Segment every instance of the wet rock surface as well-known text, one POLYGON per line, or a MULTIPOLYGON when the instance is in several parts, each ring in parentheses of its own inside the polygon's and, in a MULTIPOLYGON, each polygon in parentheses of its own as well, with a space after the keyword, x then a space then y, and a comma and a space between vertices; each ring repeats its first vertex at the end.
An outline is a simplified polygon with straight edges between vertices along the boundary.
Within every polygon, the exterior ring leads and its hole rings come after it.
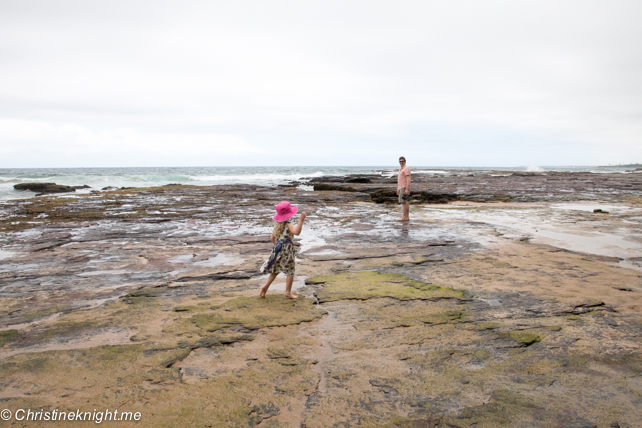
MULTIPOLYGON (((373 193, 358 186, 384 186, 383 193, 395 190, 378 176, 336 177, 324 184, 355 187, 360 191, 330 190, 308 191, 295 187, 216 186, 212 187, 169 186, 7 202, 0 206, 0 396, 6 409, 115 409, 142 412, 142 426, 217 426, 310 427, 385 426, 414 427, 638 427, 642 402, 642 273, 639 230, 642 219, 641 191, 625 187, 627 177, 589 177, 601 191, 563 192, 587 177, 546 174, 500 176, 498 183, 516 198, 551 179, 556 189, 529 193, 535 200, 569 201, 596 200, 613 205, 608 216, 593 213, 593 206, 567 208, 554 205, 502 204, 412 206, 410 224, 395 222, 399 207, 374 203, 373 193), (300 237, 295 290, 301 297, 296 301, 283 298, 283 279, 277 279, 264 300, 257 293, 266 278, 257 271, 271 249, 269 238, 273 205, 288 199, 310 214, 300 237), (589 251, 575 251, 541 234, 553 225, 580 239, 597 238, 587 244, 589 251), (625 249, 627 257, 611 252, 613 244, 625 249)), ((435 187, 437 193, 474 196, 474 177, 428 178, 423 183, 413 175, 413 184, 435 187)))
MULTIPOLYGON (((458 171, 454 170, 440 173, 412 173, 411 201, 415 203, 446 203, 459 200, 481 202, 511 201, 516 202, 524 202, 586 200, 604 199, 621 201, 631 197, 639 197, 642 176, 638 174, 600 174, 577 172, 548 172, 458 171)), ((368 176, 356 175, 341 177, 314 177, 309 182, 317 192, 323 190, 363 193, 369 195, 373 202, 382 203, 396 203, 396 176, 388 177, 373 174, 368 176)))

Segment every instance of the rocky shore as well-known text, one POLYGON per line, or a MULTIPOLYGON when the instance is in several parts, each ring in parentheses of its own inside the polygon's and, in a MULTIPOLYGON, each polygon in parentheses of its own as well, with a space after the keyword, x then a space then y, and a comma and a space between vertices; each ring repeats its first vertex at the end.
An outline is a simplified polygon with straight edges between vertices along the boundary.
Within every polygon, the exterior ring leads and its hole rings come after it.
MULTIPOLYGON (((597 174, 586 172, 516 172, 494 171, 451 171, 443 174, 413 174, 411 198, 414 203, 447 203, 452 201, 501 202, 526 202, 582 200, 624 199, 639 196, 641 179, 639 174, 597 174)), ((374 175, 355 175, 343 177, 324 177, 312 178, 309 182, 316 191, 328 190, 360 193, 369 195, 371 201, 379 203, 395 203, 396 176, 386 178, 374 175)))
POLYGON ((396 178, 377 175, 316 178, 280 187, 234 186, 169 186, 38 197, 6 202, 0 207, 0 397, 6 409, 118 410, 142 413, 136 426, 289 427, 397 426, 402 427, 641 427, 642 389, 642 174, 526 173, 452 171, 447 174, 414 174, 410 223, 395 222, 400 210, 394 203, 396 178), (269 238, 273 205, 287 199, 309 214, 300 241, 294 292, 302 296, 297 302, 283 298, 283 279, 278 279, 264 300, 257 296, 264 279, 257 270, 271 249, 269 238))

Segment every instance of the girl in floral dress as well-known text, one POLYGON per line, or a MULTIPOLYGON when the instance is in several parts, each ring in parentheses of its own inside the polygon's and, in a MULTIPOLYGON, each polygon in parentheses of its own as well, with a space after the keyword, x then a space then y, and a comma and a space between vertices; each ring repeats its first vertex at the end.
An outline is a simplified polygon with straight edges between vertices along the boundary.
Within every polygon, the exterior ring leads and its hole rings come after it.
POLYGON ((268 259, 261 268, 261 272, 270 274, 265 285, 261 288, 260 297, 264 298, 271 284, 280 272, 286 274, 286 284, 285 297, 293 299, 299 298, 291 293, 295 269, 295 248, 292 240, 294 235, 299 235, 302 229, 303 223, 306 217, 306 213, 302 212, 296 226, 287 221, 298 212, 297 206, 293 206, 287 201, 283 201, 275 206, 277 214, 273 218, 276 223, 270 238, 275 245, 268 259))

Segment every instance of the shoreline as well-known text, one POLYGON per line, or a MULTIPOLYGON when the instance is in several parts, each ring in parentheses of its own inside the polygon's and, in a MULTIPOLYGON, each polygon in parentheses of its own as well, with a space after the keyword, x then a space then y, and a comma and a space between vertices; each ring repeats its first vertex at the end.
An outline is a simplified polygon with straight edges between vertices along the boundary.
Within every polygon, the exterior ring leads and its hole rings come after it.
MULTIPOLYGON (((15 184, 23 184, 29 182, 55 182, 60 185, 77 187, 90 186, 87 190, 77 189, 78 193, 103 190, 107 188, 118 189, 125 187, 156 187, 170 184, 197 185, 205 186, 216 185, 235 185, 242 184, 268 186, 287 185, 288 182, 299 181, 303 183, 320 176, 333 177, 352 175, 371 175, 382 177, 395 174, 395 168, 387 167, 342 167, 314 166, 312 167, 204 167, 140 168, 68 168, 0 169, 0 201, 20 198, 12 188, 15 184)), ((547 167, 517 167, 513 168, 485 167, 419 167, 412 168, 415 175, 444 176, 475 174, 496 177, 518 174, 572 174, 576 173, 599 174, 635 174, 641 172, 623 167, 587 166, 547 167)))

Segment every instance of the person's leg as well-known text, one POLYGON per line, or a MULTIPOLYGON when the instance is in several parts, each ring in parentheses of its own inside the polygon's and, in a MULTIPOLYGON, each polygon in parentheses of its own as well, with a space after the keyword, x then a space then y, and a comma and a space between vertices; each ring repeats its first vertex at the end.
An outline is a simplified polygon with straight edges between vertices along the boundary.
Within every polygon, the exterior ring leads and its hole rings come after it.
POLYGON ((405 215, 405 206, 404 202, 403 197, 405 190, 405 188, 401 188, 399 191, 398 196, 398 203, 402 205, 402 217, 396 220, 397 221, 404 221, 406 220, 405 215))
POLYGON ((403 217, 402 217, 404 221, 409 221, 409 203, 405 202, 407 203, 402 204, 403 208, 403 217))
POLYGON ((276 277, 277 277, 278 273, 271 273, 268 278, 266 284, 261 288, 260 295, 261 298, 264 298, 267 292, 269 287, 276 277))
POLYGON ((296 299, 299 297, 297 296, 292 294, 291 291, 293 283, 294 275, 291 275, 286 277, 286 285, 285 296, 292 299, 296 299))

